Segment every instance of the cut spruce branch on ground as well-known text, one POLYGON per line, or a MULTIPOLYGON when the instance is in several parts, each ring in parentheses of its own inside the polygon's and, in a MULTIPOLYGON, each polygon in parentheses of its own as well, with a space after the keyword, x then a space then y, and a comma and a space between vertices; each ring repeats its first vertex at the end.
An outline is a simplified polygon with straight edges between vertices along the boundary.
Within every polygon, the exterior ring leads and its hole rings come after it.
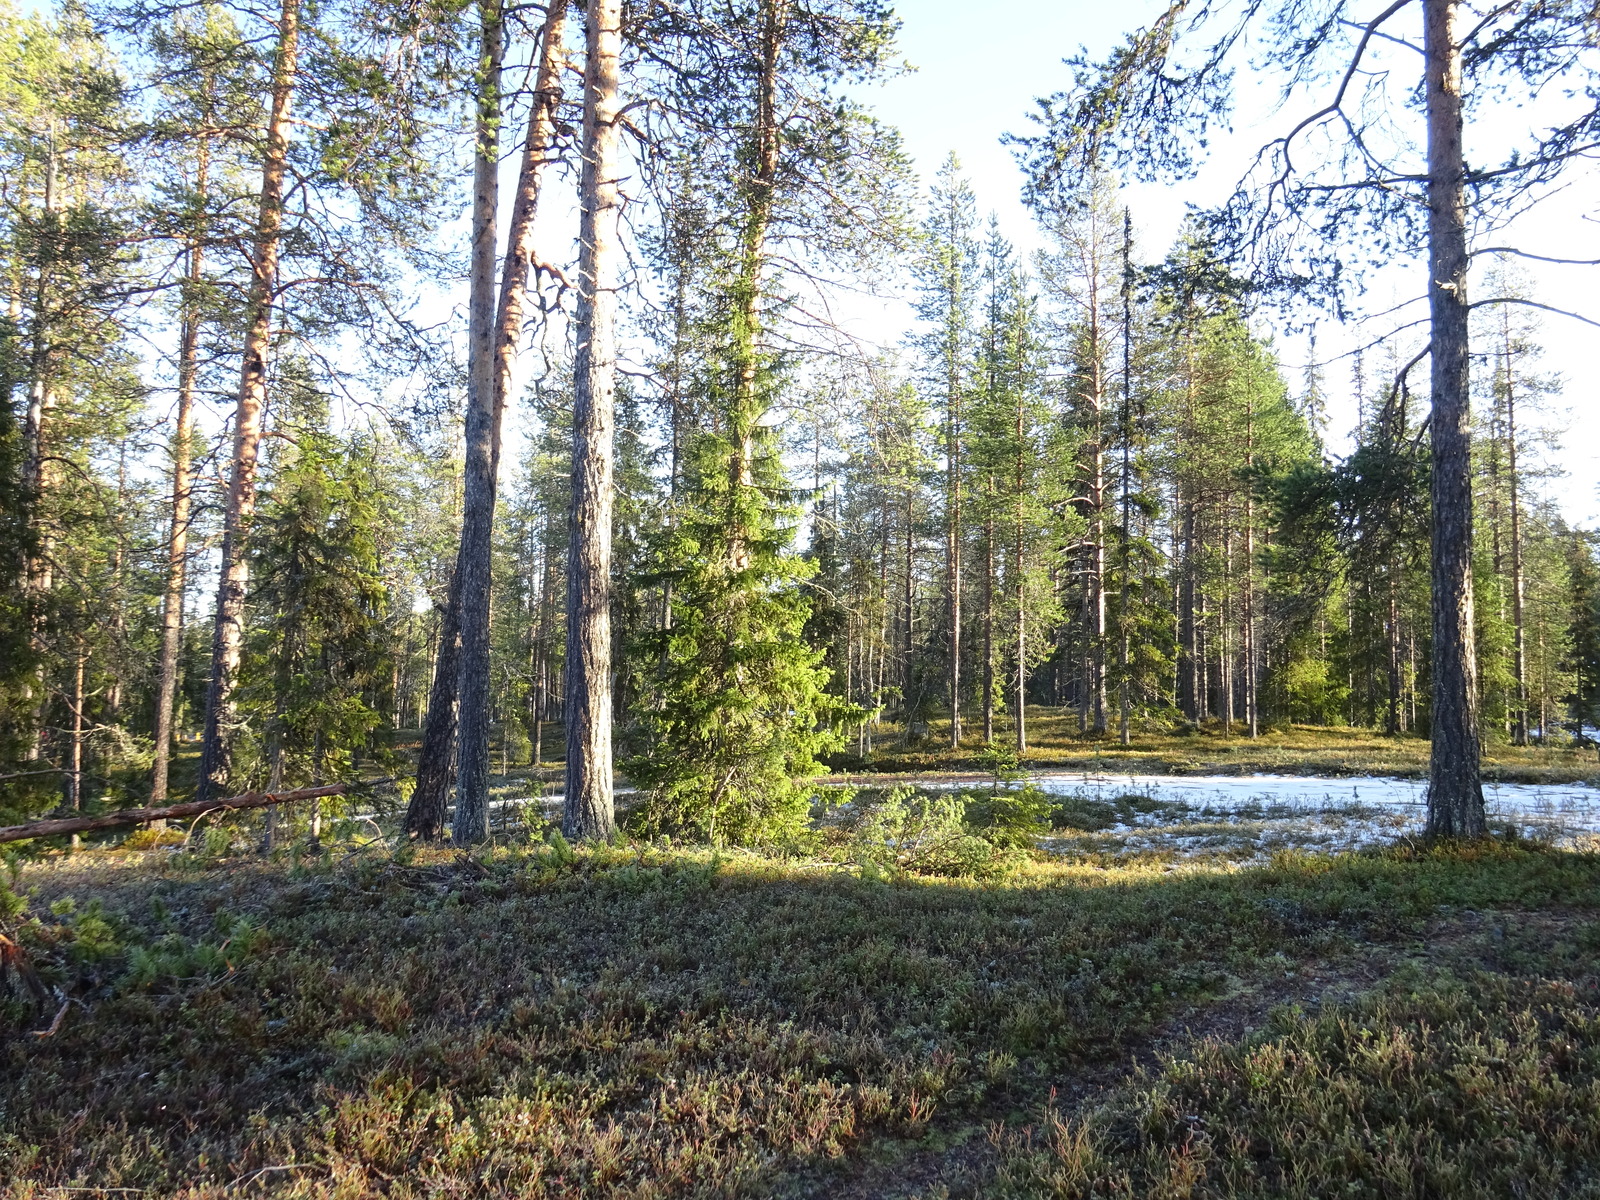
MULTIPOLYGON (((1458 1036, 1526 1038, 1523 1014, 1591 959, 1600 899, 1600 857, 1514 843, 1331 856, 1284 854, 1266 866, 1026 863, 1003 881, 861 879, 841 864, 641 846, 571 849, 558 840, 459 856, 425 848, 396 857, 278 864, 95 851, 22 868, 28 913, 10 920, 47 983, 80 1001, 54 1038, 1 1045, 0 1189, 141 1188, 154 1195, 222 1195, 229 1182, 290 1161, 307 1169, 258 1175, 251 1188, 276 1196, 495 1194, 560 1197, 845 1196, 852 1181, 1003 1120, 1006 1131, 989 1151, 936 1162, 925 1190, 898 1190, 915 1172, 870 1195, 935 1195, 971 1176, 968 1194, 1053 1195, 1056 1147, 1042 1132, 1086 1080, 1113 1096, 1127 1064, 1183 1026, 1217 1032, 1223 1046, 1195 1070, 1229 1070, 1241 1004, 1255 1022, 1287 974, 1349 981, 1348 996, 1467 928, 1487 947, 1478 963, 1508 998, 1458 1036)), ((1560 1038, 1563 1087, 1593 1086, 1594 1029, 1575 1008, 1538 1037, 1560 1038)), ((1294 1096, 1284 1096, 1251 1161, 1296 1162, 1294 1096)), ((1424 1063, 1409 1080, 1358 1079, 1375 1104, 1400 1104, 1432 1086, 1424 1063)), ((1508 1137, 1536 1151, 1544 1134, 1521 1096, 1510 1096, 1508 1137)), ((1155 1168, 1121 1160, 1115 1114, 1094 1151, 1131 1179, 1155 1168)), ((1425 1110, 1415 1136, 1447 1150, 1462 1130, 1425 1110)), ((1388 1166, 1353 1157, 1348 1182, 1373 1192, 1388 1166)), ((1343 1079, 1328 1034, 1312 1031, 1319 1072, 1343 1079)), ((1600 1169, 1580 1148, 1564 1152, 1574 1171, 1600 1169)))

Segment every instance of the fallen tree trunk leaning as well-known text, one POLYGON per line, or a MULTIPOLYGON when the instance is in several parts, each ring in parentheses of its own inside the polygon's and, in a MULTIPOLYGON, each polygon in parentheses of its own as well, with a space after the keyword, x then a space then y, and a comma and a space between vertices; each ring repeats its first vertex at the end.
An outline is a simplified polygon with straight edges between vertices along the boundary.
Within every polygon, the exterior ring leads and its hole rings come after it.
POLYGON ((220 811, 234 811, 265 807, 270 805, 344 794, 349 785, 336 784, 274 793, 254 792, 220 800, 193 802, 158 808, 127 809, 92 817, 49 819, 0 828, 0 844, 16 841, 62 834, 73 834, 169 819, 189 817, 220 811))

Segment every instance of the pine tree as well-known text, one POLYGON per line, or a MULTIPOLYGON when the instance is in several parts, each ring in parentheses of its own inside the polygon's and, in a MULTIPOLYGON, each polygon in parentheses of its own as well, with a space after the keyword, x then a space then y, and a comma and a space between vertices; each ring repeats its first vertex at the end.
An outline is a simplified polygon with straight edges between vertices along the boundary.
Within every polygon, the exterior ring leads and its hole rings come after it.
POLYGON ((920 338, 925 364, 929 394, 939 397, 943 410, 946 644, 951 748, 959 747, 961 739, 962 576, 963 524, 963 441, 965 430, 964 400, 970 385, 967 375, 971 357, 972 311, 977 295, 978 244, 975 199, 953 152, 941 167, 930 195, 928 213, 922 233, 922 253, 915 272, 919 291, 918 316, 931 328, 920 338))

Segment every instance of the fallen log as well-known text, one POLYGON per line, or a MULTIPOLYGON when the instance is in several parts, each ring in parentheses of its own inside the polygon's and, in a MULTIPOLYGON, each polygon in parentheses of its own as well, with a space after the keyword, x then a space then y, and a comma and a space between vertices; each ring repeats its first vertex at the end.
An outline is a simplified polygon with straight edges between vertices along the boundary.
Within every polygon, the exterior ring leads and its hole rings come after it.
POLYGON ((219 811, 236 811, 344 794, 349 785, 336 784, 274 793, 254 792, 214 801, 186 803, 159 808, 135 808, 89 817, 49 819, 0 828, 0 844, 62 834, 74 834, 170 819, 192 817, 219 811))

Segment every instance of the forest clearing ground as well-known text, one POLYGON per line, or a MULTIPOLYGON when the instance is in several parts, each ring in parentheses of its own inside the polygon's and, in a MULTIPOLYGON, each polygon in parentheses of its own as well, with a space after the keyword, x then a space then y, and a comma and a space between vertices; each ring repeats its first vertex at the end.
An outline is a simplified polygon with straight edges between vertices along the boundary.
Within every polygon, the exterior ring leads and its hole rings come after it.
MULTIPOLYGON (((1418 778, 1428 773, 1429 742, 1415 735, 1390 736, 1370 728, 1294 725, 1266 728, 1251 740, 1238 724, 1227 732, 1217 722, 1182 732, 1134 730, 1128 747, 1120 746, 1116 734, 1088 735, 1078 731, 1076 711, 1029 706, 1029 748, 1022 757, 1030 770, 1076 770, 1114 774, 1204 774, 1381 775, 1418 778)), ((901 746, 899 728, 887 724, 877 733, 876 750, 870 757, 840 756, 834 765, 846 779, 867 783, 897 775, 947 773, 969 777, 982 775, 977 742, 953 752, 943 740, 944 725, 937 723, 913 749, 901 746)), ((1503 782, 1554 783, 1600 780, 1600 757, 1593 746, 1577 747, 1565 742, 1521 747, 1491 736, 1484 747, 1484 779, 1503 782)), ((1009 721, 997 722, 996 742, 1005 745, 1012 732, 1009 721)))
MULTIPOLYGON (((1600 927, 1592 912, 1465 911, 1429 921, 1418 935, 1393 942, 1354 945, 1348 954, 1296 960, 1280 955, 1258 964, 1244 976, 1231 976, 1227 992, 1192 1006, 1118 1047, 1115 1057, 1084 1065, 1056 1079, 1035 1078, 1022 1087, 996 1090, 978 1110, 932 1121, 926 1133, 915 1141, 886 1139, 865 1149, 858 1163, 836 1164, 794 1178, 774 1192, 785 1197, 830 1197, 836 1200, 939 1200, 1000 1194, 1029 1196, 1060 1193, 1000 1179, 1015 1158, 1031 1159, 1039 1133, 1051 1124, 1085 1123, 1137 1095, 1170 1068, 1191 1065, 1198 1052, 1259 1042, 1310 1017, 1341 1019, 1364 1001, 1468 975, 1572 975, 1576 954, 1600 944, 1600 927)), ((1082 1195, 1143 1194, 1117 1187, 1129 1181, 1110 1175, 1079 1181, 1082 1195)), ((1197 1186, 1195 1195, 1232 1195, 1224 1181, 1214 1179, 1212 1188, 1197 1186)), ((1366 1181, 1353 1171, 1347 1182, 1358 1193, 1366 1181)), ((1591 1170, 1600 1172, 1600 1160, 1590 1160, 1591 1170)))
MULTIPOLYGON (((1336 855, 1286 851, 1254 865, 1212 851, 1046 856, 999 880, 859 879, 847 863, 644 846, 576 850, 524 841, 467 858, 438 850, 392 857, 378 847, 277 861, 101 850, 24 865, 19 883, 35 919, 21 933, 46 978, 78 1000, 53 1038, 8 1038, 0 1047, 0 1188, 11 1197, 80 1194, 340 1196, 464 1194, 568 1197, 1086 1195, 1105 1181, 1146 1180, 1108 1194, 1151 1194, 1155 1169, 1119 1124, 1160 1081, 1164 1053, 1226 1077, 1227 1055, 1372 993, 1434 994, 1453 976, 1546 987, 1591 977, 1600 938, 1600 857, 1521 841, 1433 851, 1409 846, 1336 855), (1058 1136, 1100 1112, 1097 1141, 1058 1136)), ((1600 1153, 1582 1130, 1538 1125, 1529 1106, 1506 1101, 1521 1153, 1597 1168, 1600 1153)), ((1553 1070, 1574 1089, 1600 1089, 1600 1025, 1568 1022, 1553 1070)), ((1294 1159, 1299 1126, 1280 1120, 1251 1163, 1294 1159)), ((1412 1131, 1449 1148, 1463 1133, 1437 1112, 1412 1131)), ((1345 1155, 1352 1194, 1375 1194, 1377 1168, 1345 1155)), ((1506 1037, 1527 1042, 1520 1008, 1501 1003, 1506 1037)), ((1574 1012, 1594 1009, 1592 989, 1569 997, 1574 1012)), ((1387 1085, 1363 1077, 1369 1100, 1381 1105, 1387 1085)), ((1217 1184, 1167 1194, 1229 1195, 1217 1184)))

